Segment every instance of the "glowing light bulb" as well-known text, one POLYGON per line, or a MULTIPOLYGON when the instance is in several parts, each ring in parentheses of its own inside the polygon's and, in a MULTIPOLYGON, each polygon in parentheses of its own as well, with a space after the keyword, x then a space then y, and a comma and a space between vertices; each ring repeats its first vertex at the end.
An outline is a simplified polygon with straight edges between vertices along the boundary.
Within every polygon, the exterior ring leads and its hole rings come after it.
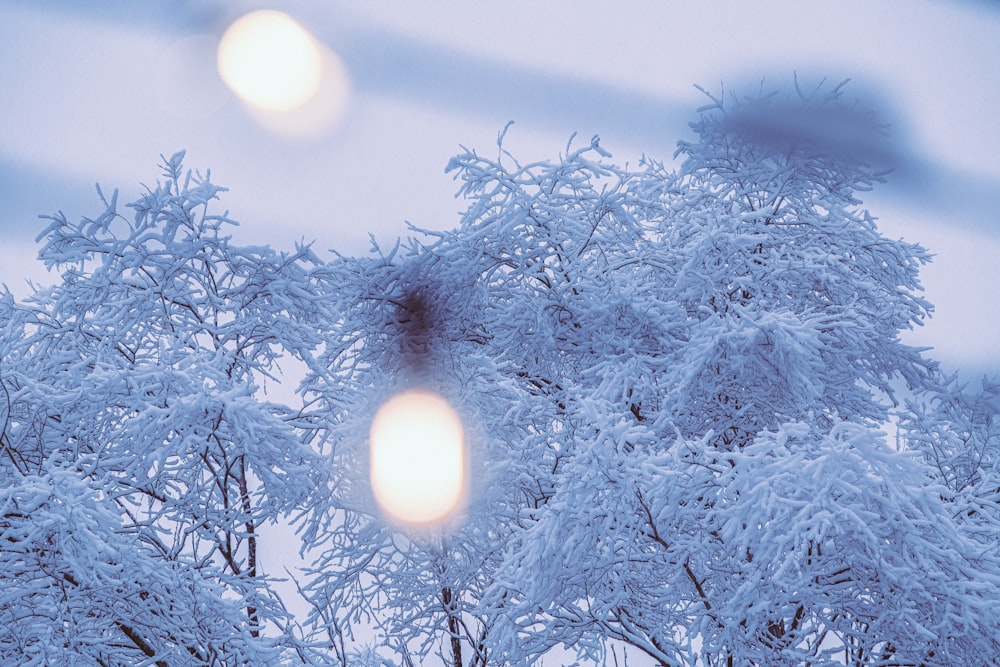
POLYGON ((429 391, 407 391, 393 397, 380 408, 372 423, 370 437, 371 484, 377 501, 384 512, 398 522, 415 525, 433 524, 446 518, 456 510, 463 497, 465 467, 463 431, 460 419, 445 399, 429 391))
POLYGON ((250 13, 235 21, 225 32, 218 47, 217 60, 219 72, 226 85, 248 104, 267 111, 289 111, 303 106, 316 94, 322 79, 322 63, 321 50, 312 36, 303 26, 286 14, 271 10, 262 10, 250 13))

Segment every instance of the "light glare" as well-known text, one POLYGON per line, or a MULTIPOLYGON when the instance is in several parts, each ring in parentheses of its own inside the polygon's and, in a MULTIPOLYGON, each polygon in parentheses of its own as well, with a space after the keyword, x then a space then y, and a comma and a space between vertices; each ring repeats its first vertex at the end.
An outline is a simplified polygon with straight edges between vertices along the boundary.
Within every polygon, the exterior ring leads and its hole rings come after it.
POLYGON ((322 66, 320 49, 308 31, 286 13, 270 10, 251 12, 237 20, 226 30, 219 44, 217 62, 221 78, 239 97, 249 104, 267 111, 289 111, 305 105, 316 93, 321 82, 322 66))
POLYGON ((395 520, 408 524, 425 525, 442 521, 457 508, 464 490, 464 450, 462 424, 456 413, 442 397, 427 391, 407 391, 393 397, 380 408, 372 423, 370 437, 371 481, 376 500, 385 513, 395 520))

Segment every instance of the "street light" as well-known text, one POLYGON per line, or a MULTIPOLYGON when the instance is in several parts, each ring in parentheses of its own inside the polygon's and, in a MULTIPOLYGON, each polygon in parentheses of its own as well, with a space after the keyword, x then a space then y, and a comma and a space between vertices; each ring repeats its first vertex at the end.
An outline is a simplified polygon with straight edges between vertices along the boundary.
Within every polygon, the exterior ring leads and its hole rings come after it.
POLYGON ((466 459, 463 426, 458 414, 444 397, 426 387, 434 385, 434 376, 442 370, 433 363, 432 347, 438 322, 434 312, 435 299, 431 287, 425 284, 407 290, 399 301, 393 325, 399 345, 401 366, 408 388, 392 396, 380 407, 372 421, 369 437, 370 459, 370 479, 375 500, 387 517, 394 522, 411 526, 431 526, 445 521, 457 510, 465 494, 466 459))
POLYGON ((321 50, 313 37, 303 26, 286 14, 270 10, 260 10, 248 14, 235 21, 225 32, 218 47, 218 68, 223 81, 247 103, 267 111, 288 111, 302 106, 315 95, 321 83, 322 69, 321 50))
POLYGON ((222 80, 245 104, 245 108, 251 117, 264 128, 284 138, 306 141, 320 139, 339 126, 345 118, 350 105, 351 87, 347 67, 341 58, 291 16, 275 10, 258 10, 245 15, 235 21, 226 29, 217 47, 217 67, 222 80))
POLYGON ((460 419, 448 402, 438 394, 424 390, 409 390, 392 396, 377 412, 370 430, 370 473, 373 492, 380 507, 392 520, 409 525, 430 525, 444 520, 456 510, 463 497, 465 464, 463 429, 460 419))

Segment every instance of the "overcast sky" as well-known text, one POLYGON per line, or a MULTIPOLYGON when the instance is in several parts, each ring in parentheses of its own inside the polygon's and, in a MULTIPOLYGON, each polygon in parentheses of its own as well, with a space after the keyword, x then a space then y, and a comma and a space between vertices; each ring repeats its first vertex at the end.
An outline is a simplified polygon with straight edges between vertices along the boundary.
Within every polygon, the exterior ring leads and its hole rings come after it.
POLYGON ((44 224, 36 216, 61 210, 71 219, 100 213, 94 183, 129 200, 157 179, 159 155, 186 149, 188 167, 212 170, 213 181, 231 188, 219 205, 242 223, 235 241, 287 249, 298 239, 315 240, 317 249, 356 254, 367 252, 369 232, 385 243, 406 232, 405 221, 434 230, 453 227, 463 206, 444 167, 463 146, 493 153, 498 130, 513 119, 506 145, 521 160, 555 159, 574 131, 584 140, 597 133, 618 162, 635 164, 644 153, 667 161, 705 98, 693 87, 750 89, 764 77, 777 86, 789 86, 794 72, 807 84, 852 78, 848 91, 871 103, 892 126, 899 168, 889 185, 864 197, 886 235, 922 243, 938 255, 923 275, 928 297, 938 307, 933 322, 906 340, 935 348, 931 355, 968 374, 1000 372, 1000 216, 994 194, 1000 194, 1000 15, 997 3, 918 0, 814 2, 583 2, 423 3, 243 2, 212 0, 62 2, 0 0, 0 280, 23 297, 26 277, 52 282, 34 260, 34 239, 44 224), (261 6, 284 10, 299 20, 345 64, 351 90, 340 123, 308 138, 290 138, 263 125, 219 82, 213 47, 228 24, 242 13, 261 6))

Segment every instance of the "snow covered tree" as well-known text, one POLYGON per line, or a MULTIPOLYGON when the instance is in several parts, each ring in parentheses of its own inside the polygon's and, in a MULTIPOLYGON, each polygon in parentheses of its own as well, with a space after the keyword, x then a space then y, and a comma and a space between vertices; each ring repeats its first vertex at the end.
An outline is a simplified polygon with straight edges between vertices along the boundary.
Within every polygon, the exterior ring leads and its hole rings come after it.
POLYGON ((600 663, 611 646, 625 645, 657 665, 699 667, 786 665, 884 667, 994 664, 1000 649, 996 387, 988 382, 978 397, 942 380, 936 365, 898 338, 929 315, 917 274, 930 255, 918 245, 884 237, 858 197, 882 178, 864 143, 880 128, 846 99, 843 86, 812 91, 711 98, 677 152, 685 159, 677 171, 646 157, 634 168, 617 166, 598 140, 567 148, 557 161, 522 164, 505 150, 502 132, 495 157, 464 150, 449 166, 469 207, 452 232, 420 232, 387 251, 321 261, 305 246, 289 254, 235 246, 222 231, 230 219, 207 211, 221 188, 183 170, 181 153, 164 162, 164 179, 121 216, 113 196, 103 216, 73 224, 57 215, 42 236, 41 260, 61 271, 61 281, 19 302, 4 292, 0 310, 0 659, 30 664, 143 664, 528 665, 558 646, 600 663), (369 483, 369 425, 384 400, 407 388, 431 389, 448 399, 464 419, 468 461, 465 504, 444 526, 404 527, 383 516, 369 483), (261 526, 285 517, 297 528, 310 564, 296 578, 311 613, 297 620, 286 611, 255 554, 261 526), (283 354, 305 367, 296 406, 266 400, 283 354), (899 414, 899 447, 882 433, 901 392, 914 393, 899 414))
POLYGON ((342 475, 330 490, 331 506, 311 524, 310 539, 325 546, 312 588, 317 616, 330 630, 338 608, 351 621, 374 623, 403 650, 421 636, 420 659, 440 650, 449 665, 468 659, 521 665, 559 644, 600 660, 609 640, 630 644, 661 665, 973 665, 998 652, 997 553, 962 531, 923 460, 889 446, 881 432, 900 381, 914 390, 935 386, 934 364, 899 341, 899 331, 919 324, 931 307, 921 296, 917 270, 930 256, 916 245, 883 237, 857 197, 882 178, 864 153, 836 150, 815 120, 857 138, 878 129, 872 117, 853 108, 836 89, 713 100, 693 126, 698 140, 679 144, 686 161, 677 173, 646 159, 636 171, 614 166, 596 140, 551 163, 522 164, 503 150, 493 159, 468 151, 451 162, 470 205, 457 230, 413 239, 388 255, 342 261, 335 284, 345 315, 328 334, 325 357, 304 386, 328 417, 322 436, 342 475), (472 431, 472 492, 462 522, 440 535, 402 532, 381 520, 365 487, 365 427, 380 400, 405 382, 407 355, 399 349, 407 295, 419 288, 435 312, 426 351, 437 390, 465 409, 472 431), (793 132, 765 124, 794 120, 793 132))
POLYGON ((981 553, 995 555, 1000 547, 1000 383, 997 378, 983 378, 979 390, 972 390, 954 376, 944 379, 936 386, 913 397, 900 414, 899 431, 906 448, 923 454, 935 480, 943 487, 939 492, 946 502, 964 537, 981 553))
MULTIPOLYGON (((930 307, 918 295, 917 269, 928 257, 920 247, 882 237, 854 194, 878 181, 878 173, 862 161, 815 146, 808 134, 748 134, 743 117, 852 117, 838 87, 828 94, 712 101, 693 126, 699 140, 679 147, 686 160, 678 174, 651 163, 628 186, 638 203, 600 219, 611 237, 617 221, 640 219, 643 233, 627 243, 599 243, 587 267, 587 252, 566 252, 580 279, 565 310, 578 336, 563 348, 575 361, 553 369, 552 383, 564 388, 560 450, 566 453, 550 484, 555 492, 510 548, 487 599, 511 614, 512 600, 519 606, 518 633, 507 644, 536 640, 540 628, 562 643, 586 646, 586 639, 610 637, 634 645, 663 665, 980 664, 982 656, 997 655, 1000 620, 990 601, 996 593, 996 551, 963 536, 923 466, 888 447, 879 433, 898 377, 915 389, 931 385, 931 364, 898 341, 899 330, 918 324, 930 307), (622 285, 610 299, 603 286, 611 279, 622 285), (610 336, 594 325, 608 321, 619 325, 610 336), (651 313, 637 324, 618 313, 651 313)), ((470 158, 469 178, 482 195, 469 215, 517 218, 520 213, 499 203, 486 184, 518 182, 503 170, 470 158)), ((573 233, 571 224, 558 245, 577 249, 595 237, 573 233)), ((565 181, 587 175, 564 162, 565 181)))
POLYGON ((904 434, 908 448, 924 453, 942 483, 954 494, 985 491, 990 494, 989 488, 1000 486, 997 476, 1000 472, 1000 380, 983 378, 980 391, 970 391, 967 385, 959 382, 956 376, 943 379, 938 385, 908 401, 906 409, 902 411, 901 430, 904 434))
POLYGON ((303 522, 303 540, 318 554, 304 588, 314 606, 313 625, 345 664, 349 665, 343 639, 374 631, 404 664, 422 664, 437 653, 449 665, 494 665, 484 645, 493 621, 470 612, 470 604, 478 600, 494 569, 502 542, 510 533, 500 503, 517 512, 521 506, 500 488, 474 490, 463 520, 443 529, 402 530, 382 517, 368 484, 368 428, 377 409, 392 393, 414 386, 439 392, 458 407, 468 428, 475 479, 504 477, 486 468, 503 454, 486 455, 486 424, 477 429, 480 415, 493 415, 498 406, 523 403, 525 398, 497 381, 503 376, 482 351, 487 339, 475 315, 486 295, 464 271, 442 266, 440 257, 417 244, 369 259, 341 258, 329 264, 318 288, 340 317, 327 323, 323 354, 311 363, 310 375, 304 384, 311 422, 316 426, 310 443, 331 460, 331 474, 303 522))
MULTIPOLYGON (((848 117, 857 112, 842 104, 840 88, 823 95, 714 100, 694 125, 699 140, 679 147, 687 160, 676 175, 651 162, 628 187, 643 205, 601 220, 641 219, 643 243, 603 244, 588 268, 585 253, 566 253, 586 282, 576 285, 568 311, 580 334, 576 362, 554 368, 568 408, 560 448, 567 453, 551 484, 554 494, 511 547, 490 594, 510 612, 512 598, 520 605, 519 636, 537 637, 537 629, 559 629, 552 639, 578 645, 589 637, 611 637, 635 645, 663 665, 976 664, 998 652, 999 617, 989 601, 996 593, 996 550, 964 537, 923 467, 888 447, 879 433, 897 377, 917 389, 932 384, 931 364, 898 341, 899 330, 918 324, 930 307, 918 295, 917 269, 928 257, 920 247, 882 237, 854 194, 879 180, 874 168, 811 142, 809 134, 748 134, 744 117, 848 117), (612 337, 590 327, 624 312, 653 313, 640 327, 624 318, 612 337), (617 304, 602 287, 617 272, 617 304)), ((511 183, 508 173, 469 169, 471 183, 511 183)), ((506 210, 483 196, 471 213, 506 210)), ((573 248, 570 227, 559 243, 573 248)))
POLYGON ((302 504, 316 458, 293 427, 295 412, 262 397, 262 383, 274 380, 280 354, 301 354, 318 342, 308 286, 313 256, 306 247, 291 255, 231 245, 223 232, 228 220, 207 210, 221 188, 183 169, 181 152, 164 163, 164 180, 133 204, 131 219, 119 214, 114 194, 101 217, 72 224, 59 214, 41 236, 40 259, 62 272, 61 283, 38 289, 22 304, 5 295, 0 343, 0 380, 6 400, 2 433, 3 463, 0 467, 0 579, 0 655, 5 663, 58 665, 193 664, 263 664, 277 661, 294 644, 285 630, 290 622, 257 562, 257 528, 302 504))

